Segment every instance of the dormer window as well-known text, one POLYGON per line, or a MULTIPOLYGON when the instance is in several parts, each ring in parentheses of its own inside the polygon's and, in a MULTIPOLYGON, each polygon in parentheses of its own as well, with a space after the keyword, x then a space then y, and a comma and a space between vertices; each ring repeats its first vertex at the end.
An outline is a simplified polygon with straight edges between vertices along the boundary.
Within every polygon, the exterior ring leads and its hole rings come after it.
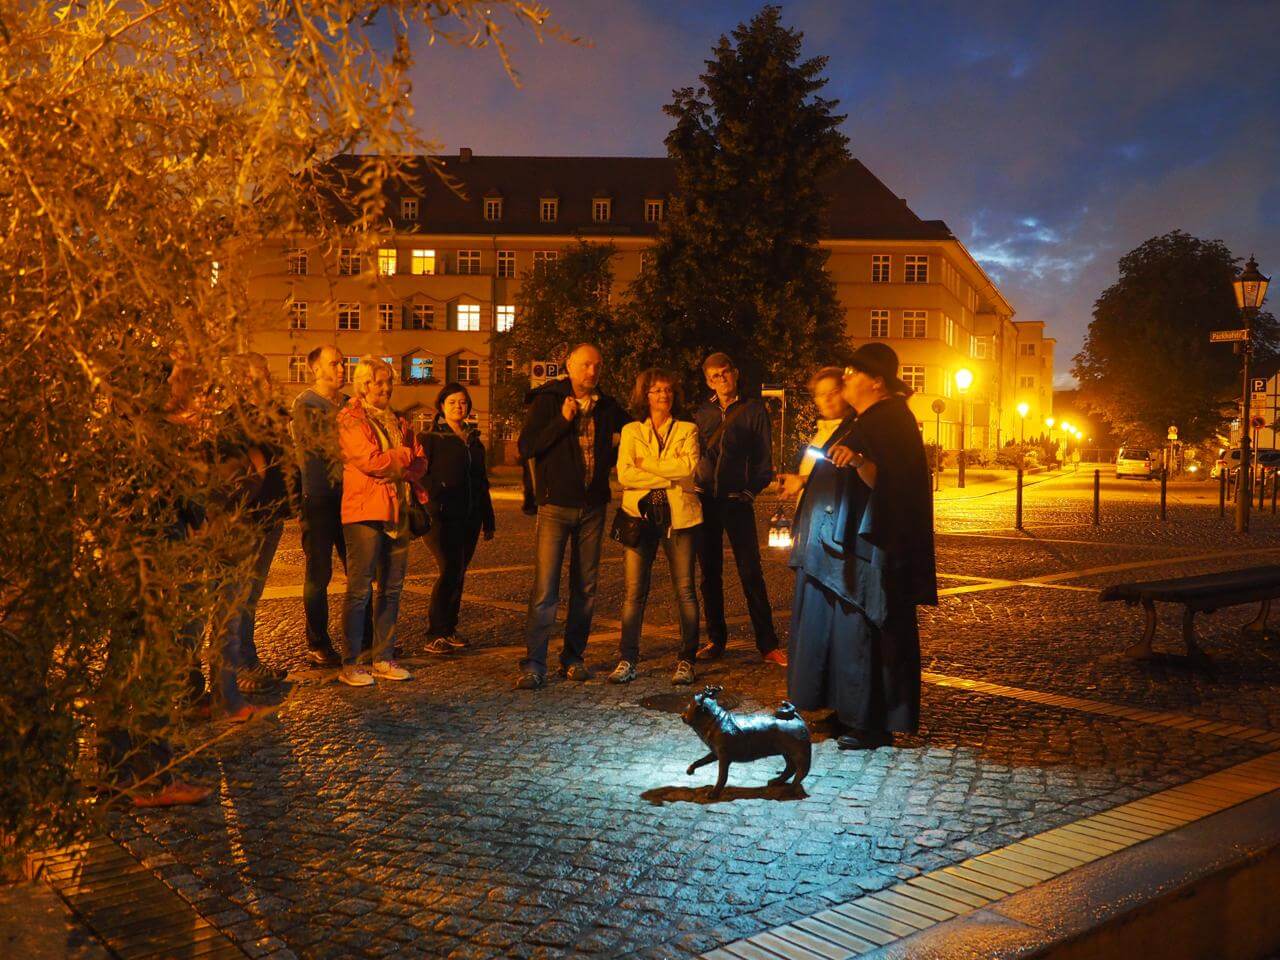
POLYGON ((600 223, 605 223, 610 221, 612 204, 611 199, 607 198, 594 198, 592 205, 592 221, 600 223))
POLYGON ((647 199, 645 202, 645 221, 649 223, 658 223, 663 221, 665 204, 662 199, 647 199))
POLYGON ((486 198, 484 201, 484 220, 492 222, 501 221, 503 216, 503 202, 502 198, 486 198))
POLYGON ((558 219, 558 208, 559 202, 557 198, 551 198, 545 197, 540 199, 540 222, 547 223, 555 223, 558 219))
POLYGON ((416 198, 402 198, 400 208, 402 219, 408 221, 417 221, 419 218, 419 200, 416 198))

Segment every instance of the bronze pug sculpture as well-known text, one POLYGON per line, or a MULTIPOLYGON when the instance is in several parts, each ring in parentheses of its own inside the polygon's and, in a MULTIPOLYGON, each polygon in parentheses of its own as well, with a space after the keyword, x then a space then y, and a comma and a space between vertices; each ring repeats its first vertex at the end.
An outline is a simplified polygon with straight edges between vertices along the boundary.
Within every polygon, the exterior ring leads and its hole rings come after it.
POLYGON ((710 795, 713 800, 722 795, 731 762, 747 762, 778 755, 785 757, 785 766, 780 775, 769 781, 770 785, 783 784, 794 775, 791 785, 792 793, 798 793, 811 764, 811 740, 806 723, 789 702, 785 701, 771 714, 733 715, 715 700, 722 688, 718 686, 707 686, 702 693, 695 694, 682 716, 683 721, 691 727, 712 751, 688 766, 687 774, 692 775, 698 768, 718 760, 719 770, 717 781, 710 795))

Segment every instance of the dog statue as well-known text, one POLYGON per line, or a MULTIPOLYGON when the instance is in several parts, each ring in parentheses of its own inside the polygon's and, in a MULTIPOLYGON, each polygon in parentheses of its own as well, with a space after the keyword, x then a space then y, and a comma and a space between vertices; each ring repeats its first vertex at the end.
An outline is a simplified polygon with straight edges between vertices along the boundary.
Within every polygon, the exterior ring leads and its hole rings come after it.
POLYGON ((780 775, 769 781, 770 786, 785 783, 794 775, 791 785, 792 793, 798 793, 811 764, 811 740, 807 725, 791 703, 785 701, 771 714, 734 715, 719 704, 716 698, 723 687, 707 685, 701 693, 695 694, 682 715, 683 721, 692 728, 710 749, 708 754, 689 765, 686 773, 691 776, 698 768, 718 760, 719 770, 717 781, 710 795, 713 800, 719 798, 725 785, 731 763, 752 761, 779 754, 785 758, 785 767, 780 775))

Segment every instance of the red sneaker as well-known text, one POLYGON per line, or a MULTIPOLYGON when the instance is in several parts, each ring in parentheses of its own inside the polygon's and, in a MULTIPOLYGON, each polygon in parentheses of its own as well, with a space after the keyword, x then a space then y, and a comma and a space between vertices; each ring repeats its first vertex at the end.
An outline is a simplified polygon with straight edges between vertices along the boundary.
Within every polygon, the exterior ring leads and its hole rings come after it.
POLYGON ((763 655, 763 661, 767 663, 771 663, 783 668, 787 668, 788 664, 788 657, 786 651, 780 647, 774 649, 763 655))

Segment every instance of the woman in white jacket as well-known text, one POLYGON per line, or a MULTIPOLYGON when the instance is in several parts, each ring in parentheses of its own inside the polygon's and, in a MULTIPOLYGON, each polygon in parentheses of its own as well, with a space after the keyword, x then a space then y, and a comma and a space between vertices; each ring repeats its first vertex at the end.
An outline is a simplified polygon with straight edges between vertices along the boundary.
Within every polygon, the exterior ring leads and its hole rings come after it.
POLYGON ((635 523, 642 520, 638 546, 625 546, 625 593, 619 663, 608 679, 614 683, 627 683, 635 678, 643 616, 650 587, 652 566, 660 544, 667 557, 679 611, 681 643, 673 684, 685 685, 694 683, 694 664, 698 642, 699 612, 694 582, 696 528, 702 521, 701 504, 694 489, 693 474, 700 455, 697 429, 692 422, 674 418, 680 402, 676 376, 669 371, 651 367, 637 377, 630 404, 638 419, 622 428, 617 463, 618 478, 624 490, 620 509, 635 523))

